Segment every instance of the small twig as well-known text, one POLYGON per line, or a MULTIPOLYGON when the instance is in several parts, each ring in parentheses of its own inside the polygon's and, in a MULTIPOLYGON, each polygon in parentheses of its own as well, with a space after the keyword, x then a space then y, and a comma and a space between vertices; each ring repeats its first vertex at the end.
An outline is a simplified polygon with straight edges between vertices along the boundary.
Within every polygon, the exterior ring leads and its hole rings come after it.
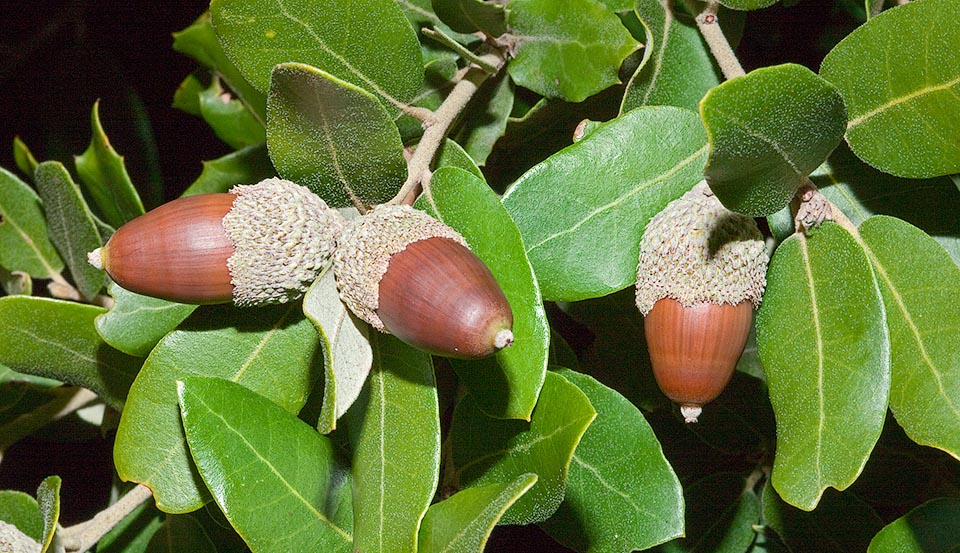
POLYGON ((147 487, 139 484, 108 508, 100 512, 91 520, 66 528, 62 530, 62 540, 66 549, 76 553, 83 553, 93 546, 118 523, 137 507, 152 497, 152 491, 147 487))
POLYGON ((461 44, 438 28, 429 28, 425 27, 420 31, 426 36, 438 42, 452 50, 469 62, 481 68, 489 74, 495 74, 499 69, 496 65, 488 63, 483 57, 473 53, 461 44))
POLYGON ((52 273, 50 276, 51 281, 47 287, 52 297, 59 299, 64 299, 74 301, 80 301, 83 299, 79 291, 59 273, 52 273))
MULTIPOLYGON (((720 27, 718 15, 719 4, 714 0, 709 0, 704 8, 695 18, 698 29, 708 45, 724 76, 728 80, 744 75, 745 73, 733 50, 720 27)), ((696 13, 696 7, 692 0, 686 0, 687 5, 692 13, 696 13)))

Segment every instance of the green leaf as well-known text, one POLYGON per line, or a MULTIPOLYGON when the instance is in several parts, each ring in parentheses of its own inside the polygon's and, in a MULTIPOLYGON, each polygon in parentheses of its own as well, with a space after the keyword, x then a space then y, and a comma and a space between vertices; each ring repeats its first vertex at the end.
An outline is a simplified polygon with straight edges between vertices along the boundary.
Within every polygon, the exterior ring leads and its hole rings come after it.
POLYGON ((440 460, 440 432, 439 407, 432 363, 429 355, 404 344, 390 335, 374 333, 370 341, 373 351, 373 363, 368 383, 347 416, 353 455, 354 551, 415 551, 420 523, 436 491, 440 460))
POLYGON ((483 165, 497 141, 505 132, 507 121, 513 107, 514 99, 514 92, 512 84, 508 76, 504 74, 487 80, 475 96, 467 113, 464 125, 455 131, 452 136, 478 164, 483 165))
POLYGON ((739 474, 727 472, 717 472, 687 487, 684 494, 686 509, 686 532, 684 537, 665 544, 661 550, 665 553, 709 552, 718 553, 742 553, 748 550, 756 535, 754 528, 760 517, 760 502, 753 490, 746 487, 745 479, 739 474))
POLYGON ((150 354, 132 387, 119 424, 114 449, 114 462, 121 479, 143 484, 151 488, 159 508, 168 513, 182 513, 199 509, 209 498, 191 460, 183 433, 177 401, 176 381, 191 375, 200 375, 229 379, 264 395, 291 413, 296 413, 302 407, 320 372, 319 338, 311 323, 299 313, 300 305, 293 304, 242 311, 230 306, 205 306, 199 309, 176 330, 166 335, 150 354))
POLYGON ((104 402, 118 410, 122 408, 128 390, 142 361, 107 346, 94 329, 94 318, 106 311, 100 307, 44 298, 21 296, 0 297, 0 327, 6 329, 6 338, 0 341, 0 363, 16 371, 54 379, 89 389, 97 393, 104 402))
POLYGON ((36 278, 50 278, 62 271, 63 263, 49 238, 39 198, 31 188, 10 172, 0 168, 0 266, 10 271, 23 271, 36 278))
POLYGON ((232 148, 239 149, 262 143, 266 140, 266 135, 264 125, 247 107, 242 101, 233 98, 231 94, 223 89, 218 78, 214 78, 210 86, 206 89, 200 92, 198 97, 200 114, 219 138, 232 148))
POLYGON ((670 202, 691 188, 700 180, 707 153, 706 137, 698 117, 691 111, 673 107, 650 107, 631 111, 597 129, 575 144, 555 154, 520 177, 504 195, 503 204, 519 228, 545 300, 570 301, 603 296, 631 285, 635 282, 640 239, 647 222, 670 202))
POLYGON ((303 300, 303 313, 312 321, 320 336, 325 359, 323 402, 317 426, 320 433, 327 434, 336 428, 336 422, 356 400, 366 382, 373 360, 373 354, 369 340, 370 326, 355 317, 340 299, 333 271, 328 269, 310 286, 303 300))
POLYGON ((435 171, 442 167, 450 166, 462 169, 472 174, 481 180, 485 178, 482 172, 468 153, 456 142, 446 139, 438 150, 431 164, 431 170, 435 171))
POLYGON ((567 486, 568 472, 574 452, 584 433, 597 414, 586 395, 560 375, 548 372, 535 410, 530 421, 493 419, 484 414, 472 393, 463 396, 455 408, 450 434, 455 485, 464 489, 513 481, 522 474, 531 473, 538 475, 538 482, 501 517, 500 524, 528 524, 547 520, 561 504, 567 486))
POLYGON ((444 166, 435 172, 428 187, 415 205, 461 233, 473 251, 493 273, 510 304, 513 314, 514 344, 498 352, 495 357, 477 361, 450 360, 459 376, 471 390, 486 413, 494 417, 528 419, 536 404, 546 369, 549 341, 549 326, 533 272, 524 252, 520 235, 497 196, 481 179, 462 169, 444 166))
POLYGON ((843 100, 834 86, 804 67, 796 64, 785 64, 755 70, 744 76, 730 80, 712 89, 700 102, 700 112, 710 140, 710 156, 705 173, 711 188, 724 205, 731 210, 753 216, 762 216, 776 212, 786 205, 811 172, 821 165, 842 140, 846 118, 843 100))
POLYGON ((797 234, 782 243, 774 254, 767 275, 767 289, 757 316, 757 340, 760 358, 764 366, 777 425, 777 446, 772 477, 773 485, 786 502, 808 511, 814 508, 828 485, 842 490, 854 482, 862 470, 882 430, 890 385, 890 346, 880 294, 866 255, 851 234, 834 223, 827 223, 807 235, 797 234))
POLYGON ((173 49, 195 59, 208 68, 215 72, 246 105, 250 111, 262 124, 266 119, 266 98, 265 91, 261 92, 253 86, 241 75, 240 71, 227 57, 220 45, 212 25, 209 12, 202 15, 184 30, 173 33, 173 49))
POLYGON ((114 300, 114 304, 109 311, 96 317, 95 322, 96 329, 105 342, 117 349, 133 356, 145 357, 162 338, 187 318, 198 306, 177 303, 138 294, 129 291, 112 282, 107 289, 114 300))
POLYGON ((711 56, 694 22, 676 7, 659 0, 638 0, 636 11, 646 30, 645 63, 631 78, 624 93, 621 112, 626 112, 637 107, 651 105, 670 105, 696 110, 699 102, 708 90, 718 85, 720 81, 711 56))
MULTIPOLYGON (((446 95, 455 85, 455 79, 458 69, 456 55, 426 61, 424 68, 424 82, 421 90, 415 98, 411 100, 411 105, 428 109, 434 111, 441 105, 446 95)), ((400 112, 394 118, 404 143, 421 136, 424 131, 423 122, 412 115, 400 112)))
POLYGON ((276 172, 268 155, 266 144, 259 144, 234 152, 213 160, 203 162, 203 169, 201 175, 184 191, 183 196, 187 196, 204 193, 225 192, 237 184, 253 184, 270 177, 276 176, 276 172))
POLYGON ((618 71, 623 60, 641 46, 621 23, 618 17, 598 0, 514 0, 508 5, 507 14, 508 35, 516 41, 516 54, 506 68, 514 82, 544 96, 578 102, 612 85, 619 83, 618 71))
POLYGON ((380 96, 390 111, 395 113, 401 105, 415 97, 423 81, 422 60, 416 35, 398 6, 390 0, 355 0, 347 7, 333 0, 213 0, 210 7, 214 26, 221 45, 249 82, 265 93, 269 88, 271 71, 275 65, 286 62, 308 64, 380 96))
POLYGON ((448 498, 430 506, 423 520, 419 534, 418 551, 423 553, 458 552, 475 552, 482 553, 491 532, 503 514, 512 504, 535 484, 538 477, 534 474, 523 474, 511 482, 490 484, 490 485, 462 490, 448 498))
POLYGON ((26 144, 19 136, 15 136, 13 143, 13 151, 15 163, 17 166, 25 175, 32 176, 38 163, 35 157, 26 144))
POLYGON ((453 30, 462 33, 471 33, 479 31, 496 38, 506 32, 505 16, 503 6, 482 0, 432 0, 432 7, 437 16, 453 30))
POLYGON ((761 501, 763 516, 769 526, 774 529, 792 553, 847 553, 855 551, 865 551, 872 537, 882 527, 882 522, 869 506, 851 492, 839 493, 831 490, 824 494, 823 499, 816 510, 807 512, 794 508, 782 501, 769 482, 762 492, 761 501))
POLYGON ((58 527, 61 507, 60 502, 61 480, 60 476, 49 476, 44 479, 37 488, 37 500, 38 506, 43 518, 43 530, 41 539, 39 540, 41 544, 41 553, 49 552, 54 545, 54 537, 58 527))
MULTIPOLYGON (((167 515, 161 527, 157 529, 145 549, 145 553, 174 553, 180 551, 189 551, 193 553, 217 553, 217 548, 206 533, 202 525, 189 515, 167 515)), ((97 553, 101 553, 99 546, 97 553)))
POLYGON ((955 23, 960 17, 960 5, 954 0, 925 0, 885 11, 853 31, 828 53, 821 66, 821 75, 839 88, 847 107, 846 140, 857 155, 882 171, 910 178, 924 178, 960 172, 960 85, 960 61, 954 54, 960 47, 960 29, 955 23))
POLYGON ((195 75, 190 74, 183 80, 174 93, 173 107, 195 116, 201 116, 199 99, 201 94, 205 89, 200 80, 195 75))
POLYGON ((777 0, 723 0, 719 3, 729 8, 737 10, 758 10, 775 4, 777 0))
POLYGON ((35 175, 37 189, 42 200, 51 238, 65 262, 81 295, 88 300, 96 296, 107 282, 106 275, 103 271, 92 266, 87 259, 87 253, 101 246, 101 239, 96 223, 80 191, 67 170, 60 162, 48 161, 38 165, 35 175))
MULTIPOLYGON (((147 500, 138 506, 115 525, 97 542, 96 553, 143 553, 146 549, 152 538, 164 524, 163 515, 147 500)), ((173 515, 167 515, 168 521, 173 515)))
POLYGON ((596 381, 592 377, 565 369, 557 369, 557 373, 578 387, 589 399, 597 413, 596 419, 586 430, 573 456, 563 503, 551 518, 540 524, 555 539, 577 551, 631 551, 649 548, 684 533, 683 513, 684 503, 680 483, 666 458, 653 431, 638 409, 620 394, 596 381), (638 479, 637 468, 642 467, 643 477, 638 479))
POLYGON ((944 553, 955 552, 960 544, 960 526, 956 525, 960 517, 960 498, 939 498, 925 503, 884 527, 869 544, 868 553, 944 553))
POLYGON ((0 493, 0 521, 13 525, 26 535, 35 540, 40 540, 43 534, 44 524, 43 518, 37 502, 32 496, 23 492, 3 489, 0 493))
POLYGON ((75 164, 78 175, 104 220, 113 227, 118 227, 130 220, 144 213, 144 206, 127 172, 123 158, 113 148, 101 124, 99 116, 99 101, 93 107, 91 115, 92 135, 90 144, 83 154, 75 157, 75 164))
POLYGON ((390 115, 376 98, 366 91, 316 68, 301 64, 285 63, 274 68, 268 102, 267 142, 271 159, 282 176, 308 187, 332 206, 341 207, 360 203, 376 204, 386 202, 399 190, 408 175, 399 133, 390 115))
POLYGON ((890 337, 891 367, 890 408, 909 437, 918 443, 942 449, 960 460, 960 269, 939 244, 920 230, 905 222, 891 217, 875 216, 861 223, 859 231, 865 251, 873 266, 883 297, 890 337))
POLYGON ((343 526, 344 513, 339 510, 349 506, 349 483, 346 472, 337 462, 333 444, 279 405, 239 384, 225 380, 195 376, 187 376, 177 383, 184 428, 193 458, 212 495, 227 518, 254 552, 278 552, 351 551, 351 534, 343 526))

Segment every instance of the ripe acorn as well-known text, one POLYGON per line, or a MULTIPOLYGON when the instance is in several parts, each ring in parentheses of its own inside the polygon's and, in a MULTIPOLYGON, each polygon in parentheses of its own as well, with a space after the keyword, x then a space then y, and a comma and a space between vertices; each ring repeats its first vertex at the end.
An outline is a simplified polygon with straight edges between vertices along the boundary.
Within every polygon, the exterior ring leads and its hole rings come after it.
POLYGON ((706 182, 701 182, 683 196, 669 204, 649 222, 642 238, 638 268, 636 303, 644 318, 645 335, 655 377, 662 391, 679 406, 687 423, 696 422, 703 405, 716 398, 729 381, 745 345, 752 322, 752 313, 759 305, 765 285, 767 258, 763 238, 753 219, 727 210, 711 192, 706 182))
POLYGON ((339 213, 307 189, 290 181, 272 177, 253 185, 237 185, 227 193, 205 194, 180 198, 165 204, 121 226, 104 246, 88 254, 89 263, 105 270, 118 285, 131 291, 176 302, 200 304, 232 302, 241 307, 285 302, 298 298, 328 264, 345 221, 339 213))
POLYGON ((354 221, 341 235, 333 266, 341 298, 354 314, 382 332, 393 334, 403 341, 436 355, 468 359, 485 357, 511 344, 513 317, 511 308, 497 282, 485 264, 471 252, 464 238, 454 230, 423 212, 408 206, 382 205, 354 221))

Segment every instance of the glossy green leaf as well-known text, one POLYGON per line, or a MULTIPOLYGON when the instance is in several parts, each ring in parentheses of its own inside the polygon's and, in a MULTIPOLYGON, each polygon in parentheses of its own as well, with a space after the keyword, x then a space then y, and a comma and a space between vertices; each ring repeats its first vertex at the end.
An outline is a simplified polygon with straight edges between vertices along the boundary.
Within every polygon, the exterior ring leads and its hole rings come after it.
POLYGON ((684 495, 686 510, 686 532, 684 537, 665 544, 661 549, 664 553, 742 553, 748 550, 756 535, 754 528, 760 517, 760 501, 752 489, 747 489, 743 476, 735 473, 717 472, 686 487, 684 495))
POLYGON ((467 152, 456 142, 446 139, 437 152, 431 164, 431 170, 435 171, 442 167, 450 166, 462 169, 472 174, 482 180, 484 176, 481 170, 467 152))
POLYGON ((854 238, 837 224, 827 223, 806 235, 798 234, 783 242, 775 252, 767 274, 767 289, 757 316, 757 342, 777 423, 777 446, 772 477, 773 485, 786 502, 806 510, 814 509, 827 486, 843 490, 854 482, 862 470, 882 430, 890 385, 890 347, 881 298, 868 259, 854 238))
POLYGON ((328 269, 310 286, 303 300, 303 312, 314 324, 320 336, 324 353, 325 368, 324 373, 323 403, 317 426, 321 433, 326 434, 335 429, 337 420, 343 415, 359 396, 369 374, 373 360, 373 354, 368 336, 371 330, 368 325, 354 316, 340 299, 333 271, 328 269))
POLYGON ((358 551, 415 551, 420 523, 436 491, 440 460, 440 432, 439 407, 432 363, 429 355, 406 345, 390 335, 374 333, 370 341, 373 351, 373 364, 367 385, 347 416, 353 455, 354 549, 358 551))
POLYGON ((495 417, 528 419, 536 404, 546 369, 550 330, 534 275, 524 252, 520 235, 496 194, 479 178, 459 168, 443 167, 434 172, 430 185, 415 204, 462 234, 474 253, 490 268, 510 304, 514 317, 513 331, 515 340, 513 345, 498 352, 495 357, 477 361, 450 360, 460 377, 468 386, 486 413, 495 417))
POLYGON ((922 231, 901 220, 885 216, 874 216, 860 224, 859 232, 868 257, 873 265, 883 298, 890 336, 891 368, 890 408, 899 423, 914 442, 942 449, 960 460, 960 268, 939 245, 922 231))
POLYGON ((618 71, 623 60, 641 46, 623 26, 617 16, 598 0, 513 0, 507 7, 507 23, 510 37, 516 41, 516 52, 507 69, 514 82, 544 96, 578 102, 612 85, 619 83, 618 71))
POLYGON ((174 329, 190 315, 199 306, 176 303, 131 292, 112 282, 108 288, 108 292, 114 298, 114 303, 110 310, 98 316, 95 320, 96 329, 105 342, 117 349, 131 355, 145 357, 167 333, 174 329))
POLYGON ((299 412, 320 373, 322 360, 317 333, 311 323, 301 315, 299 303, 240 311, 232 306, 205 306, 199 309, 176 330, 166 335, 150 354, 132 387, 120 421, 114 448, 114 463, 122 479, 143 484, 152 488, 159 509, 172 513, 182 513, 199 509, 209 498, 191 460, 183 433, 177 401, 176 381, 191 375, 200 375, 229 379, 264 395, 291 413, 299 412))
POLYGON ((220 45, 212 26, 210 14, 206 12, 184 30, 174 33, 173 49, 191 57, 213 71, 226 83, 233 92, 237 94, 261 123, 266 121, 266 100, 265 89, 262 93, 253 86, 241 75, 240 71, 227 57, 220 45))
POLYGON ((762 492, 761 501, 763 516, 769 526, 773 528, 792 553, 847 553, 855 551, 865 551, 873 535, 880 530, 882 523, 874 511, 855 495, 849 492, 841 493, 831 490, 824 494, 823 499, 815 511, 807 512, 792 507, 780 499, 769 482, 762 492))
POLYGON ((484 414, 471 392, 461 398, 454 412, 450 435, 455 485, 463 489, 513 481, 522 474, 531 473, 538 475, 538 482, 501 517, 501 524, 528 524, 545 520, 555 512, 562 502, 567 485, 568 475, 574 452, 584 433, 596 416, 596 412, 585 394, 576 386, 557 374, 547 373, 537 406, 530 421, 493 419, 484 414))
POLYGON ((503 204, 519 228, 545 300, 570 301, 603 296, 635 283, 640 238, 649 219, 699 181, 707 155, 706 137, 699 119, 692 111, 671 107, 652 107, 633 110, 602 126, 575 144, 553 155, 521 176, 504 195, 503 204))
POLYGON ((960 192, 947 177, 919 180, 905 179, 881 172, 868 165, 855 156, 844 144, 837 148, 824 165, 811 175, 811 179, 828 200, 848 217, 857 226, 871 216, 880 214, 893 216, 908 222, 934 237, 950 254, 960 264, 960 192))
POLYGON ((144 213, 144 206, 127 172, 123 158, 113 149, 100 121, 99 112, 99 101, 93 107, 91 115, 92 135, 90 144, 83 154, 75 157, 76 170, 80 180, 88 192, 104 221, 114 227, 119 227, 124 223, 144 213))
POLYGON ((332 206, 340 207, 359 203, 377 204, 388 201, 399 189, 408 175, 400 135, 390 115, 376 97, 362 89, 318 69, 303 64, 285 63, 274 68, 268 102, 267 142, 271 159, 281 175, 311 189, 332 206))
POLYGON ((18 168, 26 175, 33 175, 38 162, 33 154, 24 141, 15 135, 13 145, 14 161, 18 168))
POLYGON ((87 253, 101 246, 101 241, 97 226, 80 190, 65 167, 57 161, 48 161, 38 165, 35 175, 37 189, 42 200, 51 238, 62 257, 81 295, 88 300, 96 296, 107 282, 105 272, 94 267, 87 261, 87 253))
POLYGON ((753 216, 762 216, 776 212, 786 205, 811 172, 821 165, 842 140, 846 121, 843 100, 834 86, 804 67, 796 64, 787 64, 758 69, 713 88, 700 102, 700 112, 710 140, 710 156, 705 173, 711 188, 724 205, 731 210, 753 216))
POLYGON ((108 346, 97 333, 94 327, 94 319, 105 311, 100 307, 44 298, 21 296, 0 297, 0 327, 6 329, 6 339, 0 341, 0 363, 16 371, 58 380, 94 391, 109 405, 119 410, 141 363, 140 359, 129 356, 108 346))
POLYGON ((587 429, 573 455, 564 501, 555 514, 540 525, 552 536, 574 550, 583 552, 626 551, 645 549, 684 534, 684 502, 680 483, 666 458, 653 431, 639 410, 624 397, 589 376, 565 369, 555 371, 575 385, 587 396, 597 413, 596 419, 587 429))
POLYGON ((59 273, 63 267, 63 263, 49 238, 39 198, 31 188, 10 172, 0 168, 0 265, 10 271, 23 271, 36 278, 48 278, 59 273))
POLYGON ((846 104, 849 119, 846 129, 846 140, 857 155, 882 171, 906 177, 923 178, 960 172, 960 97, 960 61, 954 53, 960 48, 960 28, 955 24, 960 17, 960 5, 954 0, 925 0, 883 12, 849 34, 825 58, 821 67, 821 76, 838 87, 846 104))
POLYGON ((253 551, 278 553, 328 551, 350 552, 352 548, 349 527, 344 528, 345 509, 349 509, 349 481, 345 470, 339 466, 333 444, 279 405, 239 384, 225 380, 187 375, 177 383, 184 428, 192 456, 210 492, 229 521, 253 551))
POLYGON ((416 35, 398 6, 392 0, 353 0, 348 9, 335 0, 213 0, 210 6, 214 28, 224 50, 250 83, 263 92, 269 90, 272 67, 280 63, 297 62, 314 66, 335 77, 376 94, 392 112, 418 94, 423 78, 421 55, 416 35))
POLYGON ((43 532, 40 540, 41 548, 40 552, 44 553, 54 548, 54 537, 58 527, 61 507, 60 503, 61 481, 60 476, 48 476, 39 484, 37 491, 37 501, 43 520, 43 532))
POLYGON ((490 533, 503 514, 512 504, 535 484, 538 477, 534 474, 519 475, 513 482, 491 484, 486 486, 464 489, 444 500, 430 506, 423 520, 419 534, 418 550, 422 553, 483 552, 490 533))
POLYGON ((173 103, 173 107, 180 110, 195 116, 201 116, 200 105, 200 95, 205 90, 204 86, 198 78, 193 74, 189 74, 180 84, 174 94, 173 103))
MULTIPOLYGON (((218 550, 199 522, 190 515, 167 515, 161 527, 157 529, 145 549, 145 553, 175 553, 183 551, 188 551, 192 553, 217 553, 218 550)), ((98 546, 97 553, 101 553, 98 546)))
POLYGON ((720 80, 712 58, 694 22, 674 5, 660 0, 638 0, 636 10, 646 30, 645 56, 647 61, 631 78, 624 93, 621 112, 626 112, 637 107, 651 105, 670 105, 696 110, 699 102, 709 89, 719 84, 720 80))
POLYGON ((40 540, 43 534, 44 521, 37 502, 32 496, 23 492, 11 490, 1 490, 0 495, 0 521, 16 526, 21 532, 35 540, 40 540))
POLYGON ((182 195, 186 196, 204 193, 226 192, 236 184, 254 184, 266 178, 276 176, 276 172, 269 157, 265 143, 231 153, 216 159, 203 162, 203 169, 201 174, 187 189, 182 195))
POLYGON ((514 99, 514 89, 508 76, 504 74, 498 77, 487 80, 478 92, 467 112, 467 118, 463 126, 456 130, 451 137, 462 146, 475 162, 483 166, 497 141, 505 132, 507 121, 513 107, 514 99))
POLYGON ((940 498, 928 502, 918 507, 884 527, 869 544, 868 553, 944 553, 955 552, 960 544, 960 527, 957 523, 960 518, 960 498, 940 498))
POLYGON ((251 112, 243 102, 233 97, 231 93, 223 89, 218 78, 214 78, 210 86, 198 95, 200 114, 221 140, 234 149, 240 149, 264 142, 266 138, 264 123, 257 119, 256 115, 251 112))
POLYGON ((502 35, 506 30, 505 15, 503 6, 482 0, 432 0, 432 8, 436 15, 453 30, 462 33, 471 33, 480 31, 490 36, 496 37, 502 35))

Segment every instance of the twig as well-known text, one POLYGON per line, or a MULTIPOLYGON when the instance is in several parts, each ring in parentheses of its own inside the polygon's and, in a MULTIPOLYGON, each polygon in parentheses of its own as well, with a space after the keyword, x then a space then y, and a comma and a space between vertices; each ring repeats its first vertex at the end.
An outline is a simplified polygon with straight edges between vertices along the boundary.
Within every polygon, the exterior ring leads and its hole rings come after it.
POLYGON ((95 544, 118 523, 138 506, 152 497, 152 491, 142 484, 138 484, 115 503, 106 509, 100 512, 91 520, 66 528, 62 530, 62 540, 66 549, 76 553, 83 553, 95 544))
MULTIPOLYGON (((719 24, 718 12, 719 4, 714 0, 709 0, 704 8, 695 18, 698 29, 708 45, 724 76, 727 80, 744 75, 745 73, 719 24)), ((692 0, 686 0, 686 4, 692 13, 696 13, 696 6, 692 0)))
MULTIPOLYGON (((443 142, 451 125, 464 109, 481 85, 491 74, 478 65, 471 65, 464 77, 457 83, 444 101, 429 120, 424 123, 425 131, 416 149, 408 162, 408 177, 398 193, 389 203, 394 204, 401 203, 411 195, 416 196, 416 188, 425 182, 425 177, 429 172, 429 168, 435 154, 443 142)), ((495 51, 481 56, 485 65, 501 68, 504 62, 503 53, 495 51)))
POLYGON ((420 31, 426 36, 436 41, 449 48, 468 61, 476 65, 485 71, 490 74, 494 74, 500 69, 495 65, 490 64, 482 57, 472 52, 441 30, 436 28, 429 28, 425 27, 420 31))

